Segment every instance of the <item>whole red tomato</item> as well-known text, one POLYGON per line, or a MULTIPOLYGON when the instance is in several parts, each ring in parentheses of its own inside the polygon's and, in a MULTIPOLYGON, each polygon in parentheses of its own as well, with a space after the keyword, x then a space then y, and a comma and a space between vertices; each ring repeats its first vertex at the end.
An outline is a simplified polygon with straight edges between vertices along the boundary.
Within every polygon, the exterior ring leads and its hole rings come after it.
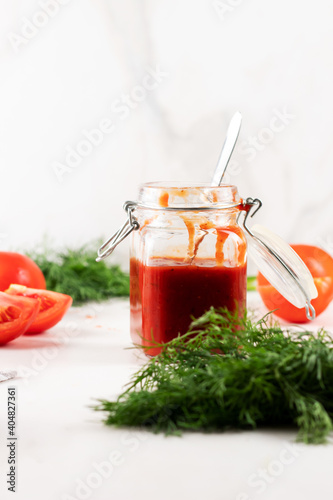
POLYGON ((46 284, 44 276, 41 270, 33 260, 28 257, 18 253, 10 252, 0 252, 0 291, 6 290, 12 283, 24 285, 31 288, 44 289, 46 288, 46 284))
MULTIPOLYGON (((333 258, 325 251, 315 246, 298 244, 300 245, 290 245, 304 262, 313 276, 318 293, 318 297, 312 301, 317 316, 326 309, 333 298, 333 258)), ((257 286, 259 292, 264 303, 269 310, 277 309, 274 314, 287 321, 301 323, 309 321, 306 316, 305 309, 299 309, 286 300, 264 277, 261 273, 258 273, 257 286)))

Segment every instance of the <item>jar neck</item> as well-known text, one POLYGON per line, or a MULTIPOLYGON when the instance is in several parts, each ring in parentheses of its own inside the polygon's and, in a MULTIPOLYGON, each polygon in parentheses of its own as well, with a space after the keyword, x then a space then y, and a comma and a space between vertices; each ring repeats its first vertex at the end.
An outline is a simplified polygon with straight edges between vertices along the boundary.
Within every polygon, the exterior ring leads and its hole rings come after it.
POLYGON ((221 210, 236 210, 240 206, 242 201, 240 197, 236 186, 231 185, 211 186, 207 184, 188 186, 190 185, 183 185, 160 183, 148 183, 142 185, 140 189, 138 201, 138 207, 146 209, 172 211, 221 210))

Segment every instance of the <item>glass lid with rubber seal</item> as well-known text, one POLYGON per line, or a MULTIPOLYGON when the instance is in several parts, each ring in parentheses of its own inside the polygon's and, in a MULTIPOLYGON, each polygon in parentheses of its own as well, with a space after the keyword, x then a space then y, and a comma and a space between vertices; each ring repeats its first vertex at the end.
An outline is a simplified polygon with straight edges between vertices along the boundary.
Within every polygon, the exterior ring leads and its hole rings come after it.
POLYGON ((250 229, 247 225, 247 219, 255 214, 262 204, 260 200, 248 198, 245 203, 246 210, 246 214, 243 222, 243 226, 247 234, 249 243, 249 251, 252 258, 256 264, 259 270, 272 286, 292 304, 298 308, 305 308, 307 319, 314 320, 316 313, 310 301, 319 295, 318 294, 312 275, 304 263, 294 250, 285 241, 270 230, 258 224, 254 225, 250 229))

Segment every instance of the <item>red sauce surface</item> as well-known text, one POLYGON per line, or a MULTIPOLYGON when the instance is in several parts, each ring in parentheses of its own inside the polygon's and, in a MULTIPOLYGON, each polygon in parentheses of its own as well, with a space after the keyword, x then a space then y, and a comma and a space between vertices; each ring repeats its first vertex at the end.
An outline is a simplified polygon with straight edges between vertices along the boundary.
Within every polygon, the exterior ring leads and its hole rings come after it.
MULTIPOLYGON (((153 259, 152 265, 147 266, 133 258, 130 264, 131 333, 134 343, 145 346, 149 346, 153 344, 152 340, 161 343, 167 342, 178 335, 186 333, 193 317, 199 317, 212 306, 217 307, 226 307, 231 311, 238 309, 241 315, 246 306, 246 264, 231 268, 216 264, 214 260, 197 259, 193 262, 184 264, 184 260, 168 259, 153 259)), ((146 351, 150 355, 155 355, 159 353, 159 348, 153 348, 146 351)))

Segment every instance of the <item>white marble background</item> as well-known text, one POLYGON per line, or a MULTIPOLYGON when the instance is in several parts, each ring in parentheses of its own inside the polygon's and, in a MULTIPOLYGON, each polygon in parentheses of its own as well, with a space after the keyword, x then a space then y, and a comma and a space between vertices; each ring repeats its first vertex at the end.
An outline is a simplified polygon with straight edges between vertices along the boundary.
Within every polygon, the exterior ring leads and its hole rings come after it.
MULTIPOLYGON (((238 185, 242 196, 260 197, 265 204, 255 220, 266 225, 289 241, 319 244, 333 253, 333 108, 332 27, 333 5, 330 0, 311 1, 307 0, 220 0, 0 0, 0 147, 1 195, 0 242, 2 249, 25 249, 39 245, 46 235, 53 246, 77 245, 108 234, 123 220, 122 202, 134 198, 141 182, 152 180, 208 181, 213 171, 229 120, 236 109, 243 113, 243 125, 229 180, 238 185), (87 145, 85 133, 100 126, 108 132, 95 134, 95 145, 87 145), (69 150, 78 149, 85 154, 76 155, 75 166, 66 159, 69 150), (146 75, 157 67, 161 75, 156 85, 146 75), (118 107, 130 95, 128 104, 118 107)), ((127 247, 124 243, 112 258, 124 264, 127 260, 127 247)))

